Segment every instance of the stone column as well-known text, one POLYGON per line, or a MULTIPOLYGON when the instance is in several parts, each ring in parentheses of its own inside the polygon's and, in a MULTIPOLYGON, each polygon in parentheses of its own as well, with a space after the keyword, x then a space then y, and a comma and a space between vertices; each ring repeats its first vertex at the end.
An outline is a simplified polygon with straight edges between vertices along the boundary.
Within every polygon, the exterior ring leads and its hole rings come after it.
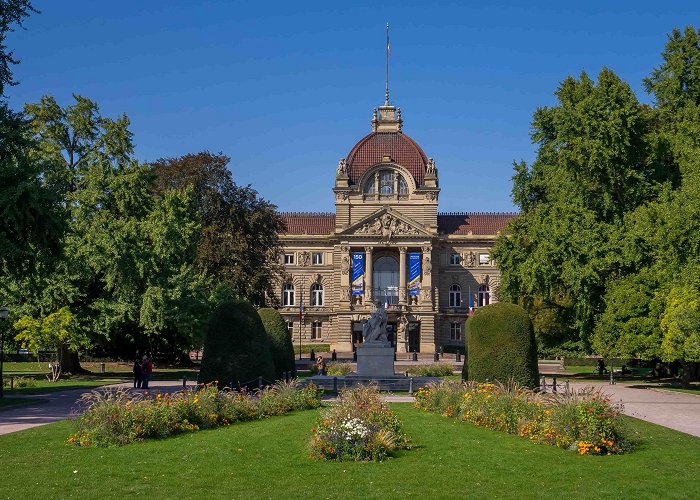
POLYGON ((399 267, 399 303, 405 306, 406 302, 407 293, 406 284, 406 257, 407 247, 401 246, 403 247, 399 247, 400 256, 399 267))
POLYGON ((373 247, 369 246, 365 248, 365 260, 366 264, 365 267, 365 304, 371 304, 373 301, 372 278, 373 266, 372 255, 373 247))

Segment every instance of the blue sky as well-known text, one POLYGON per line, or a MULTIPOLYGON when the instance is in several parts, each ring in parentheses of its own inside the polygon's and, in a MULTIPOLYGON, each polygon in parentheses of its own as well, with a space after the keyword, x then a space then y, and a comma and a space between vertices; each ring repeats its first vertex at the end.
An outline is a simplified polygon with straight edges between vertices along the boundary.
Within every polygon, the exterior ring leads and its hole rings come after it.
POLYGON ((30 16, 23 30, 10 34, 8 43, 22 63, 13 70, 21 85, 7 89, 11 105, 16 108, 50 93, 66 106, 74 92, 97 100, 105 117, 126 113, 131 119, 139 159, 146 161, 209 149, 231 156, 230 166, 237 183, 250 184, 283 211, 333 211, 332 184, 337 163, 370 128, 371 109, 384 101, 385 23, 391 23, 390 87, 392 103, 401 106, 405 130, 437 163, 441 182, 440 211, 511 211, 512 160, 533 161, 535 150, 529 138, 531 115, 538 106, 554 104, 553 93, 561 80, 584 70, 595 76, 604 64, 628 81, 643 102, 650 102, 640 83, 659 62, 667 34, 675 27, 698 24, 700 1, 482 2, 376 2, 269 2, 124 0, 115 1, 33 0, 41 14, 30 16))

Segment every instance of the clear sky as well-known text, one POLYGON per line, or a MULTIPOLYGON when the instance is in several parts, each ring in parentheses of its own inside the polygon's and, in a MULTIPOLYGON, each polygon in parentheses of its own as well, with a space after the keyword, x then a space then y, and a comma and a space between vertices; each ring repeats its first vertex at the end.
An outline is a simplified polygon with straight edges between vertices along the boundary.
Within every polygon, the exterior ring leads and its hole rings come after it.
POLYGON ((15 109, 48 93, 65 106, 74 92, 97 100, 105 117, 125 113, 130 117, 139 159, 146 161, 204 150, 229 154, 235 181, 251 185, 283 211, 333 211, 332 189, 338 159, 347 155, 354 143, 370 131, 371 109, 384 101, 385 23, 391 23, 390 91, 392 103, 401 106, 405 131, 437 162, 441 182, 440 211, 513 211, 510 195, 513 160, 532 161, 535 151, 529 137, 531 115, 537 107, 554 103, 553 93, 562 79, 585 70, 594 76, 605 64, 630 83, 642 101, 650 102, 640 83, 659 62, 667 34, 675 27, 699 24, 700 1, 656 1, 500 2, 324 1, 320 2, 127 0, 32 0, 41 13, 26 19, 26 30, 10 34, 8 43, 22 63, 13 70, 21 85, 6 90, 15 109))

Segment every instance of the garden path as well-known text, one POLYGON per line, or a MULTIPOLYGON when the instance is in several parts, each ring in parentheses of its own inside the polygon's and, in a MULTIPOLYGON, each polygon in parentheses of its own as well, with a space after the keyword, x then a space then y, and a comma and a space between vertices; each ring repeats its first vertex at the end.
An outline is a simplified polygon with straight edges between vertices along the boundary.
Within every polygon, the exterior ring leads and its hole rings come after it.
POLYGON ((656 388, 652 385, 643 382, 621 383, 611 385, 607 382, 591 381, 593 382, 569 382, 573 388, 581 388, 586 386, 600 388, 603 392, 611 395, 613 401, 621 401, 624 405, 624 414, 654 423, 689 434, 700 437, 700 395, 678 392, 656 388))
MULTIPOLYGON (((71 412, 82 395, 99 388, 92 387, 90 388, 76 389, 40 394, 16 396, 11 397, 26 398, 33 400, 30 404, 14 407, 9 407, 5 409, 0 409, 0 435, 15 432, 33 427, 64 420, 70 417, 71 412)), ((163 392, 173 392, 182 389, 182 381, 150 381, 150 388, 163 392)), ((112 388, 121 387, 128 388, 132 387, 131 382, 105 386, 112 388)), ((194 386, 196 382, 190 381, 187 386, 194 386)))

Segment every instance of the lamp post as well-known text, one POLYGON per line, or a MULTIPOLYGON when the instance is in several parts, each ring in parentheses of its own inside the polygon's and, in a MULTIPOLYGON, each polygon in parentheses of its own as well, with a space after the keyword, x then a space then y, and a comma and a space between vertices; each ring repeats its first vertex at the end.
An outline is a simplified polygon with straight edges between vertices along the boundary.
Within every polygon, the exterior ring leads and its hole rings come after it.
POLYGON ((4 398, 4 384, 3 371, 4 349, 4 324, 7 318, 9 311, 8 307, 2 307, 0 310, 0 320, 2 320, 2 325, 0 325, 0 398, 4 398))

